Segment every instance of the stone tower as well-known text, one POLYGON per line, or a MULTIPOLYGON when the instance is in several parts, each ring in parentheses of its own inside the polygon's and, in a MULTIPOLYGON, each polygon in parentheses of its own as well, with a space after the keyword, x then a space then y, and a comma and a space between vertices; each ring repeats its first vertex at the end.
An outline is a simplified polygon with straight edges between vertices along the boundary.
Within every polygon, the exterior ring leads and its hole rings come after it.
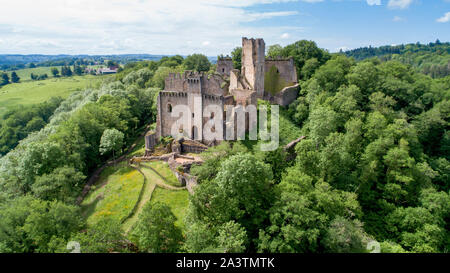
POLYGON ((242 66, 241 68, 242 74, 246 80, 250 85, 255 92, 258 98, 262 98, 264 95, 265 58, 265 43, 263 39, 247 39, 245 36, 242 40, 242 66))

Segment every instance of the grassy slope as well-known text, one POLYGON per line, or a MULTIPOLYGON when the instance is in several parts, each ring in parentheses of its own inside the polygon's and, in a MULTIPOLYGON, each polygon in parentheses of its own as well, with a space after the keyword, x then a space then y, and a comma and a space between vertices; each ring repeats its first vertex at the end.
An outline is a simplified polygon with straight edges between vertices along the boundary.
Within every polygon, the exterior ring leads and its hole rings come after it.
POLYGON ((81 204, 83 215, 87 220, 88 225, 92 224, 99 220, 102 216, 111 217, 119 221, 123 219, 130 214, 137 201, 144 182, 144 177, 136 170, 127 166, 126 163, 121 163, 115 167, 108 167, 103 171, 99 180, 85 199, 81 204))
POLYGON ((176 216, 177 220, 175 224, 179 227, 184 231, 185 227, 184 218, 186 214, 188 206, 189 194, 187 190, 177 191, 172 191, 165 189, 157 187, 154 192, 152 196, 151 203, 160 202, 168 205, 171 209, 175 216, 176 216))
POLYGON ((53 97, 60 97, 65 98, 74 91, 81 90, 92 87, 93 88, 98 86, 106 76, 95 76, 88 75, 84 76, 77 76, 65 78, 66 77, 58 78, 51 78, 46 80, 38 81, 21 82, 7 85, 1 88, 0 89, 0 114, 5 111, 5 110, 18 105, 29 105, 43 102, 53 97))
POLYGON ((170 185, 176 187, 181 187, 180 183, 176 177, 170 169, 167 163, 159 161, 152 161, 154 162, 143 163, 144 165, 147 164, 157 171, 160 174, 167 180, 166 182, 170 185))
POLYGON ((141 171, 143 172, 146 178, 146 184, 144 189, 144 193, 133 216, 126 220, 123 225, 124 230, 128 233, 139 218, 139 214, 146 203, 151 200, 152 203, 156 192, 160 192, 161 190, 166 193, 163 201, 171 207, 173 212, 178 218, 177 224, 184 229, 184 213, 187 208, 188 196, 187 190, 171 190, 160 187, 166 185, 167 185, 164 180, 149 168, 144 167, 147 164, 154 168, 160 167, 160 170, 168 169, 168 173, 159 173, 168 180, 173 176, 176 179, 175 177, 168 167, 166 163, 162 162, 151 162, 149 163, 142 163, 141 171))

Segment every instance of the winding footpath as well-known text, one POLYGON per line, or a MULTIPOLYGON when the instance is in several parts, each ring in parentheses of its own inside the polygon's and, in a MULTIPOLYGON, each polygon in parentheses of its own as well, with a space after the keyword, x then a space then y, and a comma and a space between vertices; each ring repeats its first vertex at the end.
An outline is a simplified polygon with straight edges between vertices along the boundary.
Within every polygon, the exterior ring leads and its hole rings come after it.
POLYGON ((137 221, 139 215, 143 208, 145 204, 151 200, 152 195, 154 191, 157 186, 169 190, 185 190, 187 187, 176 187, 169 185, 164 177, 158 172, 153 168, 147 165, 143 166, 136 167, 143 173, 145 177, 143 188, 143 194, 141 198, 138 202, 136 210, 133 215, 124 221, 123 225, 122 225, 127 235, 130 232, 133 226, 137 221))

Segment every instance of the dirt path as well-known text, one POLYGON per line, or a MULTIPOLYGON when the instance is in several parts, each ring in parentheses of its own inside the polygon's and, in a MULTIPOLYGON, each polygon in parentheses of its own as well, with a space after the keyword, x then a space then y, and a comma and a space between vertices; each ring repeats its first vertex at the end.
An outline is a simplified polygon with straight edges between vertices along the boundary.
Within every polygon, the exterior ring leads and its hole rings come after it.
POLYGON ((170 190, 183 190, 187 188, 185 187, 176 187, 169 184, 168 183, 164 177, 158 172, 155 169, 148 165, 144 165, 146 166, 141 166, 141 172, 142 170, 145 174, 145 169, 149 169, 158 176, 159 179, 156 179, 156 184, 161 187, 170 190))
POLYGON ((122 224, 126 234, 128 234, 135 223, 137 222, 139 215, 143 208, 145 204, 151 200, 152 194, 157 186, 165 189, 172 190, 185 190, 185 187, 175 187, 170 185, 166 182, 164 177, 151 167, 149 166, 142 166, 138 168, 145 176, 145 180, 144 191, 143 195, 138 204, 135 213, 122 224))
POLYGON ((141 198, 134 214, 123 223, 123 227, 125 231, 126 235, 130 231, 136 221, 137 221, 138 217, 144 206, 148 201, 150 201, 152 194, 156 187, 156 184, 153 179, 151 179, 146 175, 142 198, 141 198))

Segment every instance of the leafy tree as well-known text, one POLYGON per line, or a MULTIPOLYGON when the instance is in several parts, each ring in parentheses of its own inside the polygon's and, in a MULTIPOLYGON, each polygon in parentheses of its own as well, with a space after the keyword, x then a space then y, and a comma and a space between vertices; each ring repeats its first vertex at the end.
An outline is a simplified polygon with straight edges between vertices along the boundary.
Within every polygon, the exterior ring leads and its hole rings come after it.
POLYGON ((300 75, 302 79, 306 80, 312 77, 312 76, 315 72, 320 66, 320 63, 318 59, 316 58, 313 58, 306 60, 305 63, 300 72, 300 75))
MULTIPOLYGON (((127 240, 123 234, 123 231, 120 227, 120 223, 113 220, 105 217, 101 219, 93 225, 86 230, 77 233, 72 236, 68 241, 74 241, 80 243, 80 253, 101 253, 124 252, 128 252, 128 244, 127 240)), ((67 249, 62 249, 62 252, 67 252, 67 249)))
POLYGON ((144 207, 142 212, 136 225, 132 231, 131 240, 136 243, 140 251, 153 253, 168 252, 176 252, 179 248, 182 241, 182 234, 180 229, 175 224, 176 218, 167 205, 158 202, 153 204, 147 203, 144 207))
MULTIPOLYGON (((305 65, 306 61, 313 58, 316 58, 320 64, 324 64, 330 57, 329 53, 317 47, 316 43, 312 41, 301 40, 287 46, 282 49, 281 54, 282 57, 293 57, 295 66, 296 66, 297 70, 301 76, 304 76, 300 73, 305 65)), ((309 67, 312 64, 308 64, 309 67)))
POLYGON ((2 73, 2 80, 0 86, 2 85, 6 85, 10 83, 8 74, 6 73, 2 73))
POLYGON ((51 68, 51 72, 54 77, 58 77, 59 75, 59 71, 56 67, 52 67, 54 68, 51 68))
POLYGON ((243 253, 246 249, 247 238, 246 231, 241 225, 233 221, 230 221, 221 226, 218 231, 218 235, 217 240, 218 244, 218 248, 222 249, 226 253, 243 253))
POLYGON ((20 78, 14 70, 11 74, 11 82, 14 83, 18 83, 20 80, 20 78))
POLYGON ((74 65, 73 74, 74 72, 74 74, 79 76, 83 74, 83 71, 82 67, 78 65, 74 65))
POLYGON ((331 222, 324 239, 323 243, 328 252, 337 253, 358 253, 365 252, 365 249, 368 242, 367 236, 364 232, 362 227, 362 223, 357 220, 351 221, 340 216, 338 216, 331 222))
POLYGON ((282 45, 277 44, 269 46, 267 54, 268 57, 274 58, 281 57, 283 54, 283 47, 281 46, 282 45))
POLYGON ((76 199, 81 192, 82 187, 82 183, 86 177, 82 173, 77 171, 72 167, 61 167, 52 171, 51 173, 42 175, 42 176, 36 178, 36 182, 32 186, 32 190, 35 196, 41 199, 46 200, 57 200, 62 201, 66 203, 74 203, 76 199))
MULTIPOLYGON (((342 217, 348 220, 361 215, 361 211, 355 194, 334 189, 328 184, 322 181, 314 181, 314 179, 298 170, 296 167, 292 167, 288 171, 280 184, 276 186, 276 201, 274 205, 270 210, 270 225, 264 230, 260 230, 258 249, 261 252, 287 252, 294 253, 323 251, 322 249, 326 247, 332 251, 339 249, 349 247, 344 245, 338 247, 341 238, 335 238, 336 241, 325 240, 322 243, 321 239, 328 233, 335 233, 336 231, 333 226, 329 229, 332 220, 337 218, 336 223, 342 222, 342 217)), ((354 243, 356 246, 359 239, 356 239, 354 243)))
POLYGON ((123 145, 124 135, 123 133, 116 129, 106 129, 103 133, 102 137, 101 137, 99 150, 101 154, 105 154, 111 152, 113 153, 113 159, 115 162, 115 158, 114 156, 116 151, 121 149, 123 145))
POLYGON ((23 197, 15 200, 0 211, 1 220, 0 225, 0 252, 51 252, 55 249, 49 247, 54 245, 57 238, 67 240, 73 232, 79 231, 82 227, 82 220, 77 207, 68 205, 58 202, 51 202, 43 201, 29 197, 23 197))
POLYGON ((206 56, 201 54, 192 54, 194 55, 190 55, 184 59, 183 63, 186 69, 189 70, 193 70, 201 72, 204 71, 209 71, 210 69, 211 64, 206 56))
POLYGON ((242 47, 236 47, 231 53, 233 64, 234 69, 236 69, 241 70, 241 66, 242 52, 242 47))

